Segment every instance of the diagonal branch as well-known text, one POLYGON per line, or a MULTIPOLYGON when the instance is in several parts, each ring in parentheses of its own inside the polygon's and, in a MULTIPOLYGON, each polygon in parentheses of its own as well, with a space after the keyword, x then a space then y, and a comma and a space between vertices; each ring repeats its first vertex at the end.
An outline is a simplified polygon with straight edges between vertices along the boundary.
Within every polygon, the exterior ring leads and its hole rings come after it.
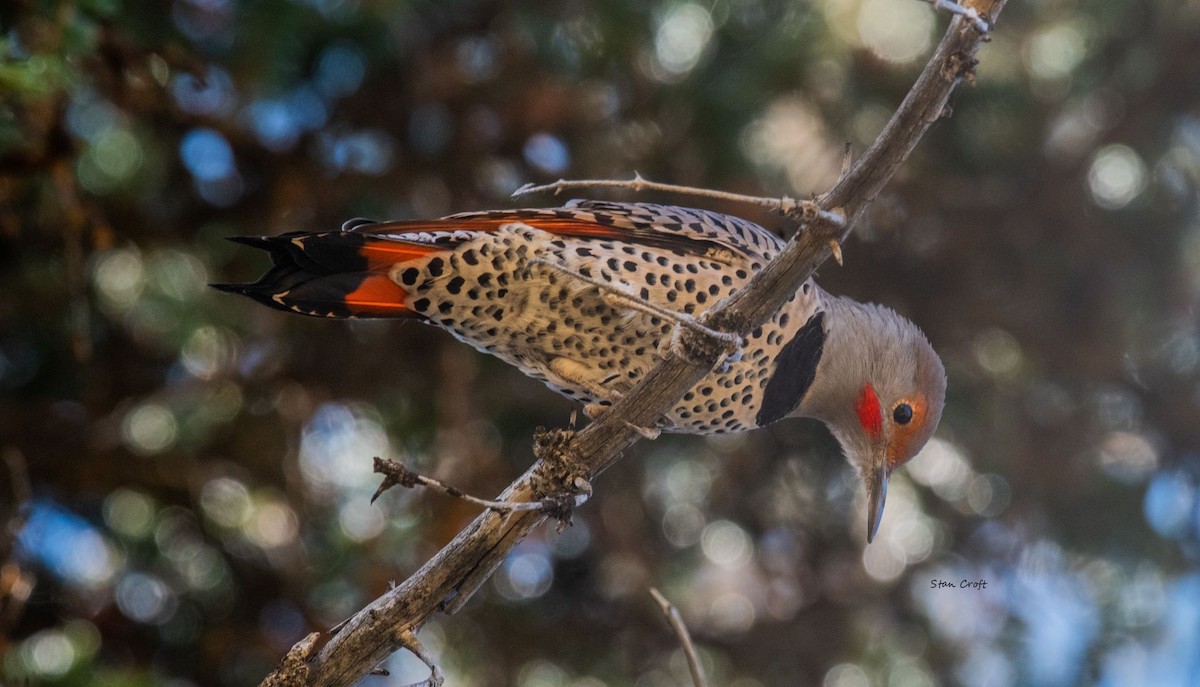
MULTIPOLYGON (((745 336, 771 316, 834 251, 907 156, 930 125, 945 115, 947 98, 960 80, 972 80, 976 53, 987 36, 979 27, 992 27, 1006 0, 969 0, 963 12, 956 12, 946 33, 917 80, 879 137, 831 190, 816 199, 821 211, 797 231, 780 255, 743 288, 707 312, 701 322, 709 328, 745 336)), ((309 662, 306 680, 294 684, 350 685, 369 672, 399 647, 394 638, 416 632, 437 612, 457 612, 523 538, 547 518, 542 512, 486 512, 480 515, 407 580, 381 596, 337 629, 309 662)), ((712 369, 724 352, 724 345, 692 329, 680 330, 681 346, 671 348, 657 366, 604 414, 576 435, 565 431, 541 432, 535 439, 536 463, 498 497, 498 501, 535 501, 544 495, 545 464, 569 465, 586 481, 601 473, 642 436, 636 428, 655 426, 661 415, 712 369)))

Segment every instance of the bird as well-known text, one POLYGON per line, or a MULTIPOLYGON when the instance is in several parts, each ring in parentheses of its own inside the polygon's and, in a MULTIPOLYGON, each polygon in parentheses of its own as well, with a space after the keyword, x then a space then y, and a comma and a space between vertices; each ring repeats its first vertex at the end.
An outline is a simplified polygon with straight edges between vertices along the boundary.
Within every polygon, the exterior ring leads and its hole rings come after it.
MULTIPOLYGON (((416 320, 442 328, 461 341, 497 357, 567 397, 579 400, 593 418, 629 390, 656 364, 678 325, 695 324, 706 311, 744 286, 784 248, 783 240, 758 224, 735 216, 682 206, 575 199, 560 207, 466 212, 432 220, 349 220, 336 230, 229 238, 268 252, 273 265, 256 283, 212 285, 280 310, 324 318, 395 318, 416 320)), ((740 347, 691 388, 651 430, 689 434, 719 434, 752 430, 789 417, 815 418, 827 426, 863 482, 867 495, 867 541, 873 541, 882 520, 889 475, 916 455, 936 431, 945 404, 946 376, 941 360, 919 327, 891 309, 828 293, 810 278, 763 324, 739 342, 740 347)))

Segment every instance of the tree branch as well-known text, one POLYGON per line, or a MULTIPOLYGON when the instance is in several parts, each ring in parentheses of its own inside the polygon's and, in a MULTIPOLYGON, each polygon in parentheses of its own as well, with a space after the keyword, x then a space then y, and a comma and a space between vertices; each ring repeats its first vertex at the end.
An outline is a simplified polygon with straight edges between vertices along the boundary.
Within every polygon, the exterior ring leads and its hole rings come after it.
MULTIPOLYGON (((799 229, 778 257, 754 277, 748 285, 708 311, 701 322, 709 328, 746 336, 769 318, 834 251, 907 156, 930 125, 945 115, 948 96, 962 79, 973 80, 974 56, 986 36, 979 28, 993 25, 1006 0, 968 0, 966 11, 955 14, 946 33, 918 79, 877 139, 831 190, 816 199, 821 213, 792 217, 799 229)), ((547 516, 535 511, 501 513, 490 510, 481 514, 414 574, 367 606, 334 632, 309 663, 306 680, 294 684, 349 685, 370 672, 400 646, 394 638, 419 631, 435 612, 457 612, 519 542, 547 516)), ((680 345, 671 348, 662 361, 610 409, 578 434, 559 430, 535 436, 536 463, 498 497, 498 501, 536 501, 545 496, 547 464, 569 467, 575 478, 590 480, 604 470, 641 437, 638 428, 654 427, 663 414, 710 371, 724 353, 724 344, 693 329, 678 329, 680 345)), ((571 473, 563 481, 570 490, 571 473)))

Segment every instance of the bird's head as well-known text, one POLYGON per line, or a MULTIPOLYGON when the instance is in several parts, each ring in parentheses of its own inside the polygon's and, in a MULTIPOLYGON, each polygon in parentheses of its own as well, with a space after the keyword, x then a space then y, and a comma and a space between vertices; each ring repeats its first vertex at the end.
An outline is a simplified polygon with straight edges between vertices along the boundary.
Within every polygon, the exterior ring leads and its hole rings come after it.
POLYGON ((846 457, 863 479, 868 499, 868 541, 873 540, 881 522, 890 474, 917 454, 937 429, 944 405, 946 380, 943 364, 922 332, 913 324, 890 309, 831 297, 828 321, 828 335, 812 389, 811 404, 803 404, 800 411, 823 420, 840 443, 846 457))

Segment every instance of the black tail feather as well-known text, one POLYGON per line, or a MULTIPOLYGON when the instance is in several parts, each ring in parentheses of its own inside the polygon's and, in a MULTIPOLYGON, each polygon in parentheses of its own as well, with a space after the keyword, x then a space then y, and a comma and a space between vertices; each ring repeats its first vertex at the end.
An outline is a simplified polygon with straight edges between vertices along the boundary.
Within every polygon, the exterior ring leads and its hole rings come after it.
POLYGON ((240 294, 275 309, 322 317, 401 317, 402 303, 397 303, 395 308, 366 309, 346 300, 374 275, 360 250, 368 239, 360 234, 337 232, 311 233, 294 232, 275 236, 243 236, 227 237, 233 242, 268 251, 273 266, 255 282, 242 284, 214 283, 209 286, 222 292, 240 294))

